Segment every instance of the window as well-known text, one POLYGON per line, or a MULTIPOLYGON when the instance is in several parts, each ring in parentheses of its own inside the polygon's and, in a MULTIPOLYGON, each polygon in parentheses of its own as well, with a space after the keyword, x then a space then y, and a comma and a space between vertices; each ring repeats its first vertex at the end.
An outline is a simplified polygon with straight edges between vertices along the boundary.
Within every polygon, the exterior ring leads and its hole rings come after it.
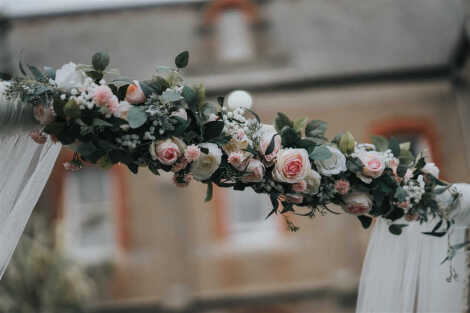
POLYGON ((244 245, 256 244, 263 244, 272 241, 272 237, 276 235, 277 231, 277 225, 275 217, 266 218, 267 214, 272 210, 272 205, 267 196, 263 194, 258 194, 251 190, 252 189, 243 191, 227 191, 227 205, 226 207, 228 219, 228 233, 229 239, 244 245))
POLYGON ((254 45, 248 22, 242 11, 233 9, 231 10, 225 10, 218 19, 217 25, 218 45, 217 50, 219 55, 218 56, 221 61, 232 62, 240 62, 249 60, 255 57, 254 45))
POLYGON ((111 194, 111 177, 109 173, 104 170, 94 167, 86 167, 79 171, 72 173, 67 173, 65 178, 64 203, 64 232, 65 240, 64 244, 65 248, 72 257, 77 260, 86 263, 94 263, 107 260, 113 256, 116 251, 117 245, 115 233, 115 227, 113 211, 113 204, 111 194))

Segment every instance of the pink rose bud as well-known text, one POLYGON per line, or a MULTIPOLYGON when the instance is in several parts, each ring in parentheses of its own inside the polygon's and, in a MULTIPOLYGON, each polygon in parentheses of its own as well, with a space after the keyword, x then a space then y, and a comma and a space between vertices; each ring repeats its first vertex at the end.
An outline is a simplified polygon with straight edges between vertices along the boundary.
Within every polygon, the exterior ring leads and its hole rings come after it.
POLYGON ((182 177, 177 175, 175 175, 173 176, 173 180, 176 186, 181 187, 187 187, 190 183, 192 180, 192 176, 191 174, 187 174, 182 177))
POLYGON ((360 215, 368 213, 372 208, 373 203, 370 195, 366 193, 362 192, 352 192, 343 198, 344 202, 342 206, 343 210, 347 213, 355 215, 360 215))
POLYGON ((230 152, 228 159, 228 163, 238 170, 243 170, 246 165, 245 159, 245 155, 241 152, 232 152, 231 154, 230 152))
POLYGON ((140 104, 145 102, 146 98, 144 93, 138 81, 134 81, 134 83, 129 85, 127 89, 125 100, 126 101, 131 104, 140 104))
POLYGON ((251 159, 248 164, 246 171, 247 173, 242 177, 242 181, 245 182, 259 182, 263 181, 264 174, 265 172, 265 168, 262 162, 258 160, 254 159, 251 159))
POLYGON ((197 160, 200 156, 200 148, 196 145, 193 144, 193 145, 188 146, 185 151, 185 158, 190 162, 197 160))
POLYGON ((304 180, 301 181, 292 185, 292 190, 298 193, 302 193, 306 191, 307 187, 307 182, 304 180))
POLYGON ((350 187, 350 185, 349 181, 342 179, 335 181, 335 189, 338 193, 342 195, 346 195, 349 191, 350 187))
POLYGON ((47 141, 47 137, 40 131, 36 130, 34 130, 29 133, 31 134, 29 134, 33 141, 34 141, 39 144, 43 144, 47 141))
POLYGON ((166 165, 173 165, 181 155, 181 150, 180 152, 179 146, 170 139, 164 140, 166 141, 161 141, 153 142, 150 147, 150 152, 154 161, 155 159, 166 165))
POLYGON ((95 102, 98 106, 107 106, 108 103, 114 95, 112 91, 108 86, 104 85, 97 87, 93 98, 95 102))

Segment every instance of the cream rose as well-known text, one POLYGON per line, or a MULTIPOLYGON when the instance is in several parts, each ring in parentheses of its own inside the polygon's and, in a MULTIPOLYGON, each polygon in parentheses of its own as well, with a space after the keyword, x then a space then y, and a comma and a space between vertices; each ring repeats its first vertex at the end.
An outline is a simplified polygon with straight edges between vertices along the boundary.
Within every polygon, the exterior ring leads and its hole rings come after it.
POLYGON ((209 179, 212 175, 219 167, 221 162, 222 156, 222 152, 216 144, 210 143, 203 143, 198 145, 201 149, 202 147, 200 157, 192 163, 191 170, 193 176, 196 180, 203 181, 209 179), (204 148, 208 150, 207 154, 202 151, 204 148))
POLYGON ((171 165, 175 163, 182 154, 184 150, 181 150, 178 144, 174 140, 170 139, 158 141, 152 143, 150 147, 150 152, 153 159, 159 161, 165 165, 171 165))
POLYGON ((243 150, 249 148, 247 147, 251 144, 251 140, 246 136, 245 132, 241 129, 239 129, 233 134, 231 140, 226 144, 222 147, 225 152, 229 155, 230 155, 230 153, 243 151, 243 150))
POLYGON ((311 165, 309 159, 307 151, 304 149, 282 149, 277 154, 275 166, 273 172, 273 178, 279 182, 294 183, 298 183, 304 179, 311 169, 311 165))
POLYGON ((138 81, 135 80, 134 83, 129 85, 126 92, 125 101, 126 101, 131 104, 139 104, 145 102, 146 98, 144 93, 138 81))
POLYGON ((83 88, 86 82, 87 76, 83 71, 78 69, 77 65, 71 62, 64 65, 56 71, 55 81, 58 87, 66 89, 79 88, 83 88))
POLYGON ((422 168, 422 172, 429 174, 437 178, 439 177, 439 172, 440 172, 439 168, 434 164, 436 163, 431 162, 430 163, 426 163, 424 167, 422 168))
POLYGON ((360 179, 366 183, 372 182, 372 179, 378 177, 382 175, 384 171, 386 166, 385 157, 384 153, 373 151, 357 150, 354 155, 360 159, 363 165, 362 173, 357 173, 357 175, 360 179))
POLYGON ((307 187, 305 191, 305 193, 307 193, 313 195, 318 193, 321 182, 321 176, 319 173, 312 169, 310 169, 305 177, 305 182, 307 183, 307 187))
POLYGON ((248 164, 246 171, 247 173, 242 177, 242 181, 245 182, 259 182, 263 181, 264 174, 265 172, 265 168, 262 162, 258 160, 254 159, 251 159, 248 164))
POLYGON ((355 215, 360 215, 368 213, 372 208, 373 203, 371 195, 363 192, 358 192, 354 191, 349 194, 343 198, 344 202, 342 206, 343 210, 347 213, 355 215))
POLYGON ((327 146, 331 153, 331 157, 325 160, 315 160, 315 164, 317 167, 319 173, 326 176, 336 175, 347 170, 346 163, 346 159, 340 150, 334 147, 327 146))
POLYGON ((263 155, 265 160, 269 163, 273 162, 277 154, 281 148, 281 138, 276 132, 273 126, 269 125, 263 125, 259 132, 259 152, 263 155), (270 144, 272 140, 273 136, 276 136, 274 140, 274 148, 270 154, 266 155, 266 151, 270 144))

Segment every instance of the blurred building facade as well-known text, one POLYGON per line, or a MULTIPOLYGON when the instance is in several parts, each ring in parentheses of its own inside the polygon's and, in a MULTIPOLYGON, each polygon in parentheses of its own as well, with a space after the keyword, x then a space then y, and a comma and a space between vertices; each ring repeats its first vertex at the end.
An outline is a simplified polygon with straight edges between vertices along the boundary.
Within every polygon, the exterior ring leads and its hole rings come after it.
MULTIPOLYGON (((172 65, 174 55, 183 50, 191 51, 190 64, 186 74, 190 81, 205 83, 209 96, 223 95, 234 89, 247 89, 254 97, 254 107, 265 123, 271 123, 277 111, 287 112, 292 118, 304 116, 329 122, 328 136, 349 130, 361 141, 368 141, 373 134, 395 136, 404 141, 411 141, 415 151, 423 151, 440 166, 442 178, 454 181, 468 181, 470 177, 463 124, 470 122, 461 111, 468 107, 450 78, 453 71, 451 61, 462 31, 463 13, 461 1, 395 0, 328 1, 290 0, 280 1, 216 0, 212 1, 172 1, 141 7, 60 13, 13 18, 4 49, 0 48, 0 55, 13 55, 12 65, 21 52, 26 63, 57 67, 66 62, 89 63, 92 53, 103 49, 111 54, 111 65, 132 78, 139 79, 153 76, 156 65, 172 65)), ((281 216, 263 220, 270 210, 267 200, 253 193, 216 190, 213 202, 203 203, 204 186, 196 183, 183 190, 174 186, 170 176, 154 176, 145 169, 135 176, 119 165, 108 172, 87 168, 77 173, 64 173, 62 164, 71 154, 63 151, 39 205, 53 210, 58 232, 57 241, 65 247, 71 256, 87 264, 112 263, 115 269, 97 306, 100 312, 151 312, 177 310, 192 312, 352 312, 368 234, 354 217, 343 215, 292 219, 301 229, 296 233, 289 233, 281 216)))

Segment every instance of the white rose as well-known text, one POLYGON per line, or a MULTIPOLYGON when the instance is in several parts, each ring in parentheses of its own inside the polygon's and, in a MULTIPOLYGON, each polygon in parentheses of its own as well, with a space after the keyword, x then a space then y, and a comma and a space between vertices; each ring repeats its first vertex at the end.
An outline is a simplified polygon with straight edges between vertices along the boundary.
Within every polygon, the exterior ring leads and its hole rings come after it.
POLYGON ((208 154, 204 153, 201 148, 201 153, 198 159, 193 162, 191 168, 191 172, 193 176, 196 180, 203 181, 209 179, 215 171, 219 168, 221 161, 222 156, 222 152, 216 144, 210 143, 203 143, 198 145, 199 147, 208 149, 208 154))
POLYGON ((224 151, 229 155, 231 153, 235 152, 242 151, 248 148, 248 147, 252 142, 245 133, 242 129, 237 130, 231 134, 232 136, 231 140, 223 146, 224 151))
POLYGON ((323 160, 316 160, 315 163, 317 167, 319 173, 326 176, 336 175, 347 170, 346 163, 346 159, 340 150, 334 147, 328 146, 327 147, 333 155, 329 159, 323 160))
POLYGON ((342 206, 343 210, 347 213, 355 215, 360 215, 368 213, 372 208, 373 203, 372 198, 369 194, 362 192, 352 192, 343 198, 344 202, 342 206))
POLYGON ((312 169, 310 169, 305 177, 305 180, 307 184, 307 187, 305 193, 307 193, 313 195, 318 193, 321 182, 321 176, 319 173, 312 169))
POLYGON ((281 149, 277 155, 276 160, 275 166, 273 172, 273 178, 280 182, 292 183, 297 183, 303 180, 311 169, 311 165, 309 159, 307 151, 304 149, 281 149))
POLYGON ((66 89, 79 88, 84 87, 87 76, 84 72, 78 69, 75 63, 70 62, 70 63, 64 65, 56 71, 56 76, 55 81, 58 87, 66 89))
POLYGON ((246 169, 246 174, 242 177, 242 181, 245 182, 259 182, 263 181, 264 174, 265 170, 265 168, 262 162, 258 160, 254 159, 251 159, 248 164, 247 168, 246 169))
POLYGON ((440 170, 439 169, 435 164, 436 163, 431 162, 430 163, 426 163, 426 165, 422 168, 422 172, 429 174, 437 178, 439 177, 440 170))

